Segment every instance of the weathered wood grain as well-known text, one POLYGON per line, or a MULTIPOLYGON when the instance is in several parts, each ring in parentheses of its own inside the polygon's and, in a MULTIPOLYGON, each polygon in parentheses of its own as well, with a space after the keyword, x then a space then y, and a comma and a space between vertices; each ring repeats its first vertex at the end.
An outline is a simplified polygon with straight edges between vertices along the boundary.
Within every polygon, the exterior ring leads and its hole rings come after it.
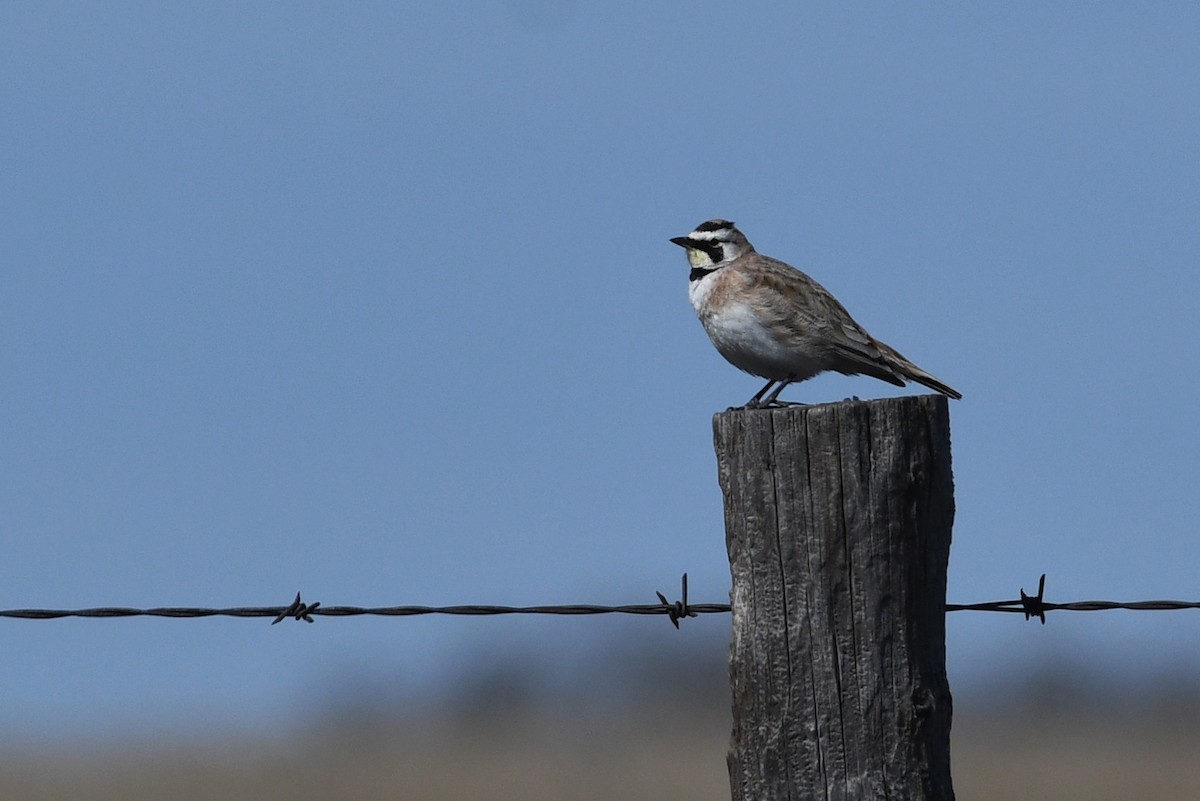
POLYGON ((928 395, 769 410, 733 410, 714 416, 714 430, 732 576, 733 631, 730 656, 734 724, 728 761, 734 801, 893 799, 950 801, 953 797, 949 766, 951 698, 945 672, 944 617, 946 574, 954 511, 948 411, 945 397, 928 395))

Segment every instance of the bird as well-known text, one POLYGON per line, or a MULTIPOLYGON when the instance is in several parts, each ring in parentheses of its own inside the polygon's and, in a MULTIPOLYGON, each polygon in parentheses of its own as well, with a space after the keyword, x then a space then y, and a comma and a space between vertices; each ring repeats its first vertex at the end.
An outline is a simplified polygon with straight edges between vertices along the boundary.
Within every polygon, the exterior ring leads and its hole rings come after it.
POLYGON ((962 399, 962 394, 920 368, 891 347, 870 335, 829 291, 811 277, 784 262, 758 253, 743 233, 730 221, 714 218, 699 225, 688 235, 669 240, 686 249, 690 271, 689 299, 714 346, 729 363, 748 373, 768 381, 742 408, 762 408, 795 405, 777 399, 786 386, 832 370, 847 375, 867 375, 901 387, 911 380, 953 399, 962 399))

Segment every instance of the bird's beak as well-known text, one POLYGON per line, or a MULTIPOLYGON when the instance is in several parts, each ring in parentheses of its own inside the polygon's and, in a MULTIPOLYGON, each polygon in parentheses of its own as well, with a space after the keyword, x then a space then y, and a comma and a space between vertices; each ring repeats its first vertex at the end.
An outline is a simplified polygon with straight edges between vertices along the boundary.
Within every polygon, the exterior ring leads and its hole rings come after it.
POLYGON ((688 237, 676 237, 669 240, 671 242, 687 249, 695 249, 692 240, 688 237))

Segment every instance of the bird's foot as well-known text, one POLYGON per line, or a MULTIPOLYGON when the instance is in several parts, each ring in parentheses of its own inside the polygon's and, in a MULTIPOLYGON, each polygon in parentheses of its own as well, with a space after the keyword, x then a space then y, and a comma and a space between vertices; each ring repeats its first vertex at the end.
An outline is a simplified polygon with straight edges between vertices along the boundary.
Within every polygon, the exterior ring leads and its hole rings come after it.
POLYGON ((731 406, 726 411, 738 411, 764 409, 775 409, 795 407, 802 407, 810 405, 802 402, 794 402, 775 399, 768 402, 750 402, 741 406, 731 406))

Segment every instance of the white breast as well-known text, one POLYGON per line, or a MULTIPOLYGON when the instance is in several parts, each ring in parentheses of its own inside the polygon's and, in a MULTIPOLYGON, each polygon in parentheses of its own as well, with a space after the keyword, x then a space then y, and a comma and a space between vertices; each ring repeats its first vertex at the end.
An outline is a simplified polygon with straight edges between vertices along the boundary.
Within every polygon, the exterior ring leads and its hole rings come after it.
POLYGON ((720 271, 714 271, 697 280, 689 281, 689 299, 697 314, 702 315, 716 284, 720 271))
POLYGON ((720 271, 690 283, 689 298, 710 338, 717 349, 730 363, 742 370, 764 378, 802 380, 821 372, 825 369, 804 344, 789 331, 770 327, 757 312, 751 303, 722 294, 720 304, 710 302, 720 271))

